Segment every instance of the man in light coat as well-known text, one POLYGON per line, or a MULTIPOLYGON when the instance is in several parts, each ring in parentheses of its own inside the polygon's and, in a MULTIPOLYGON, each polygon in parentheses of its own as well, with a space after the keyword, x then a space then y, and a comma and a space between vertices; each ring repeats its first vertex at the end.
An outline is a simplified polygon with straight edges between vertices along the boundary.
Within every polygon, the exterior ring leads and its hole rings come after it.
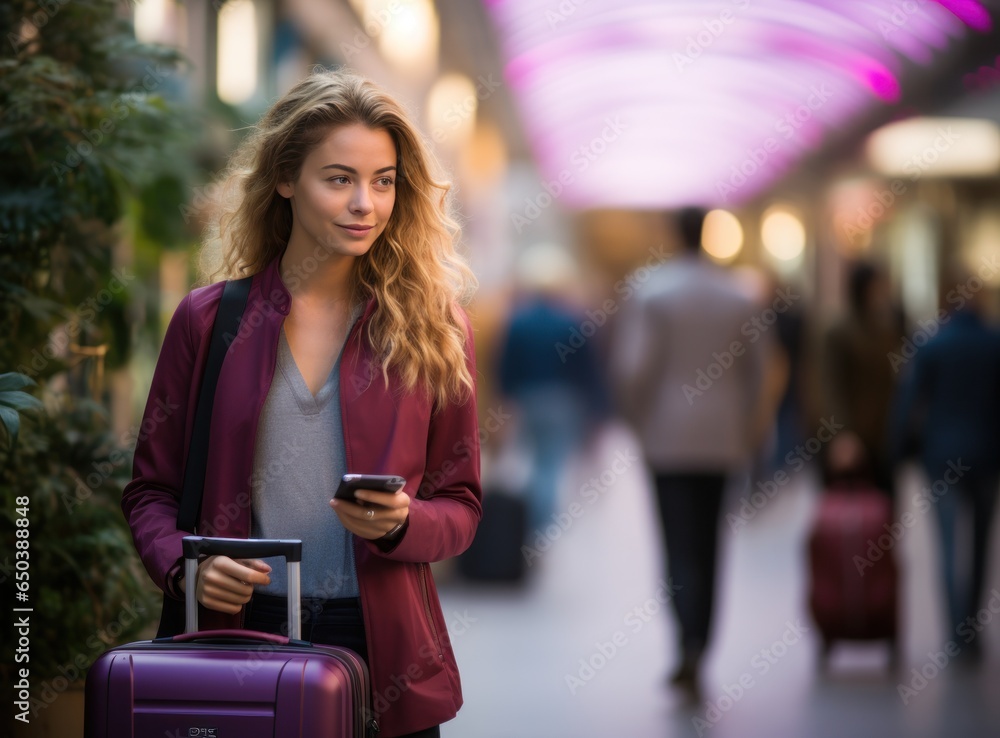
POLYGON ((736 284, 727 271, 702 257, 700 246, 705 212, 689 207, 677 215, 683 253, 657 268, 622 310, 612 353, 612 372, 624 414, 637 432, 654 479, 672 583, 680 586, 671 603, 678 618, 681 661, 671 681, 696 694, 700 661, 708 645, 714 600, 718 524, 724 489, 731 475, 746 468, 753 452, 766 357, 767 327, 759 318, 760 309, 736 284))

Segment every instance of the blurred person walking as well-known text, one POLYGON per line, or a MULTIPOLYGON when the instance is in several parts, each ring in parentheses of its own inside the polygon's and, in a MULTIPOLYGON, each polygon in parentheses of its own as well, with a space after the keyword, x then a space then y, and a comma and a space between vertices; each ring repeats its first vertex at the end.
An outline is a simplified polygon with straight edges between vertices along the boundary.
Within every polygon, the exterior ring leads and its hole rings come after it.
POLYGON ((789 296, 785 308, 776 312, 774 335, 775 350, 783 357, 782 380, 773 419, 773 438, 768 474, 788 466, 787 455, 808 438, 809 419, 811 415, 807 389, 810 370, 810 358, 807 346, 809 318, 800 293, 796 295, 791 284, 781 284, 774 273, 768 272, 767 286, 763 296, 768 303, 781 289, 789 296))
POLYGON ((982 647, 978 638, 966 639, 974 631, 970 626, 981 604, 989 547, 989 536, 1000 484, 1000 331, 984 322, 981 293, 972 293, 971 298, 962 298, 960 308, 943 318, 938 331, 906 362, 893 413, 892 434, 893 459, 898 462, 915 450, 930 480, 942 480, 949 485, 945 492, 918 497, 918 508, 933 505, 939 525, 941 565, 950 630, 947 637, 961 643, 964 656, 977 661, 982 647), (971 520, 972 537, 958 535, 967 520, 971 520))
POLYGON ((529 506, 529 525, 532 530, 543 530, 556 508, 559 483, 568 460, 584 441, 588 433, 607 412, 610 401, 591 340, 572 340, 588 318, 571 303, 569 295, 576 277, 576 266, 564 249, 553 244, 542 243, 529 247, 518 258, 515 273, 517 294, 499 350, 498 375, 501 394, 514 404, 520 432, 517 436, 530 460, 526 489, 529 506))
POLYGON ((819 665, 826 667, 836 641, 883 640, 888 642, 890 667, 898 660, 898 571, 895 552, 890 550, 872 560, 868 552, 870 543, 893 524, 893 487, 885 434, 896 376, 889 360, 902 341, 903 323, 901 312, 893 305, 888 278, 881 266, 861 261, 850 268, 847 284, 848 312, 826 332, 823 367, 825 418, 837 430, 824 449, 823 464, 824 493, 815 509, 809 540, 809 608, 822 641, 819 665))
POLYGON ((882 267, 869 262, 859 262, 851 267, 847 283, 848 311, 827 333, 822 371, 828 415, 844 426, 829 444, 824 466, 828 482, 839 476, 863 477, 891 496, 893 487, 887 445, 888 418, 897 376, 889 360, 890 354, 898 352, 905 327, 902 312, 893 303, 888 276, 882 267))
POLYGON ((760 320, 744 332, 753 337, 753 330, 768 330, 773 338, 769 343, 756 431, 761 439, 748 483, 769 479, 778 471, 789 467, 788 457, 798 445, 806 440, 806 383, 805 320, 801 304, 801 292, 789 284, 783 284, 772 271, 754 266, 735 267, 733 275, 756 304, 760 320))
POLYGON ((700 248, 705 211, 693 207, 680 211, 677 218, 684 254, 659 267, 621 312, 612 355, 613 378, 624 415, 637 432, 654 479, 671 583, 678 588, 671 602, 679 624, 680 663, 672 676, 672 683, 697 695, 700 664, 709 644, 715 589, 718 527, 723 494, 728 478, 748 463, 755 447, 754 429, 759 423, 759 403, 767 359, 766 334, 742 332, 754 315, 754 303, 726 271, 702 258, 700 248))

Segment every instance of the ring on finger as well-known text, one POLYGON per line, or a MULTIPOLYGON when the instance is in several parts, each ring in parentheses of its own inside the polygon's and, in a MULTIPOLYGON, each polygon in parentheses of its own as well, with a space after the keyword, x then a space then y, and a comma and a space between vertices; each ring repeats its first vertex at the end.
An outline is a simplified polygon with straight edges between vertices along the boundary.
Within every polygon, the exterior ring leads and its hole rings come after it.
POLYGON ((369 520, 373 518, 374 516, 374 510, 370 509, 369 509, 366 514, 366 515, 369 520))

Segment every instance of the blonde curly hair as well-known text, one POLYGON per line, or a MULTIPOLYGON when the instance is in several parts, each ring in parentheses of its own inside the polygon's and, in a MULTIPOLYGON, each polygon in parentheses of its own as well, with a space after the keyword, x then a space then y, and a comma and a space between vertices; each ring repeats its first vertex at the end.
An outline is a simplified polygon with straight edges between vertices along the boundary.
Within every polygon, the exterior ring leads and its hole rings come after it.
POLYGON ((384 230, 366 254, 356 259, 354 289, 357 299, 376 298, 376 309, 367 333, 387 382, 390 368, 397 372, 408 391, 422 385, 438 403, 469 397, 475 384, 465 357, 466 327, 458 306, 469 301, 477 282, 455 247, 460 228, 448 211, 450 184, 438 177, 436 160, 399 102, 368 79, 347 72, 316 71, 301 81, 266 112, 232 155, 218 191, 217 207, 209 220, 209 235, 202 253, 202 266, 210 281, 257 274, 282 253, 292 232, 292 213, 289 200, 277 194, 277 184, 297 180, 304 160, 333 127, 356 124, 389 133, 397 149, 396 197, 393 212, 384 230))

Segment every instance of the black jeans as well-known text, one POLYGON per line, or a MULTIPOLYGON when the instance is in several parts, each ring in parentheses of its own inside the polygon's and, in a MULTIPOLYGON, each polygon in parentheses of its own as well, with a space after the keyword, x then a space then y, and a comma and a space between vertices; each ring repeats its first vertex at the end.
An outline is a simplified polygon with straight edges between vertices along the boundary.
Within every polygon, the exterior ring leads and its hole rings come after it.
MULTIPOLYGON (((969 631, 961 628, 968 618, 975 619, 982 605, 984 583, 988 564, 989 536, 997 500, 998 477, 990 474, 979 475, 967 474, 934 498, 941 544, 940 552, 945 594, 950 622, 950 637, 960 634, 964 638, 969 631), (972 518, 971 541, 959 537, 958 519, 964 515, 972 518), (963 561, 963 555, 971 550, 971 572, 963 561)), ((927 470, 932 479, 948 481, 946 469, 935 471, 927 470)), ((981 643, 977 640, 969 642, 971 650, 979 650, 981 643)))
MULTIPOLYGON (((302 598, 302 640, 347 648, 356 652, 367 662, 367 647, 359 598, 320 600, 302 598)), ((287 635, 287 598, 255 593, 246 607, 244 628, 287 635)))
MULTIPOLYGON (((302 598, 302 639, 316 643, 348 648, 359 654, 367 664, 368 660, 365 631, 359 598, 349 598, 322 600, 302 598)), ((246 607, 244 627, 253 630, 288 635, 286 598, 256 593, 246 607)), ((436 726, 399 738, 440 738, 440 728, 436 726)))
POLYGON ((655 479, 671 584, 678 587, 671 601, 679 623, 681 652, 685 659, 699 659, 708 642, 713 612, 716 572, 718 521, 726 478, 725 474, 695 473, 659 473, 655 479))

